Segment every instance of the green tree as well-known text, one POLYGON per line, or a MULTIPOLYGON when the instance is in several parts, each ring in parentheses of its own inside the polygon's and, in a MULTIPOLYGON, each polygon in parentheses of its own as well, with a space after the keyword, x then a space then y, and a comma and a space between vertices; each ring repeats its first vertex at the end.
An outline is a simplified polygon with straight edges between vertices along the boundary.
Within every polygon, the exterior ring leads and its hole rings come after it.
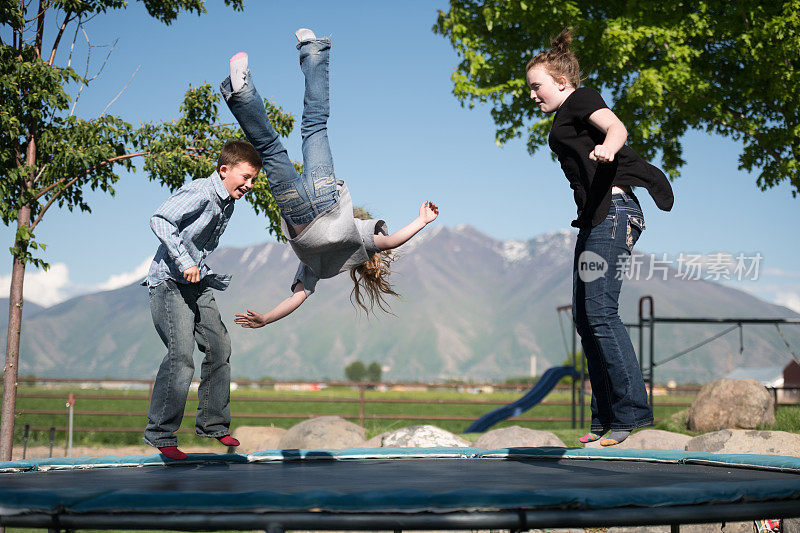
POLYGON ((550 45, 550 39, 566 27, 574 28, 573 46, 589 85, 612 93, 614 110, 629 130, 629 144, 648 159, 661 155, 662 166, 674 179, 683 163, 681 138, 690 127, 741 141, 743 148, 738 160, 740 169, 759 172, 756 184, 763 190, 789 179, 794 197, 800 189, 800 55, 800 0, 730 2, 726 0, 700 0, 696 2, 549 1, 512 0, 451 0, 449 12, 440 12, 433 30, 449 39, 461 59, 452 76, 454 93, 463 105, 490 104, 498 145, 525 133, 530 154, 546 143, 553 116, 542 116, 528 98, 524 69, 529 58, 550 45))
POLYGON ((345 375, 348 380, 352 382, 359 382, 363 381, 367 375, 367 370, 363 362, 357 360, 352 363, 346 366, 344 370, 345 375))
MULTIPOLYGON (((149 179, 175 190, 187 180, 207 176, 214 170, 219 149, 226 141, 243 134, 230 124, 218 124, 218 97, 209 84, 189 88, 180 109, 180 117, 172 122, 143 124, 137 127, 104 111, 98 118, 82 118, 75 114, 77 100, 68 91, 78 93, 96 77, 78 73, 71 67, 72 55, 59 52, 63 36, 83 33, 87 22, 112 10, 126 9, 125 0, 47 0, 14 2, 3 0, 0 4, 0 193, 0 216, 5 226, 16 225, 15 241, 10 249, 13 259, 0 440, 0 461, 11 458, 23 301, 22 297, 25 268, 29 263, 41 268, 49 266, 37 253, 46 247, 35 239, 35 230, 51 207, 92 211, 83 194, 88 190, 101 190, 112 196, 121 170, 133 170, 135 157, 144 158, 144 169, 149 179), (52 30, 46 34, 46 20, 52 30)), ((168 25, 183 13, 205 14, 205 0, 141 0, 151 17, 168 25)), ((270 232, 280 236, 278 211, 264 180, 260 180, 248 199, 258 212, 268 215, 270 232)), ((271 104, 265 103, 279 133, 286 136, 293 127, 293 118, 271 104)), ((243 0, 224 0, 224 4, 241 11, 243 0)))
POLYGON ((373 383, 377 383, 381 381, 382 373, 382 368, 380 364, 373 361, 366 369, 366 380, 373 383))

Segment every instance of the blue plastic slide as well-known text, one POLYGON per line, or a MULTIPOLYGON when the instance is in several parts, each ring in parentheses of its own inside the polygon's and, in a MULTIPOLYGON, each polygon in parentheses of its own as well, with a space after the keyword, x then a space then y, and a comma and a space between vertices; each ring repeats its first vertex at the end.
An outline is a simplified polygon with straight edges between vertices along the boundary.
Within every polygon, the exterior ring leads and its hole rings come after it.
POLYGON ((542 401, 564 376, 579 377, 579 373, 572 366, 562 366, 548 369, 536 383, 532 389, 519 399, 512 403, 494 410, 484 415, 467 428, 465 433, 480 432, 485 431, 497 423, 520 414, 542 401))

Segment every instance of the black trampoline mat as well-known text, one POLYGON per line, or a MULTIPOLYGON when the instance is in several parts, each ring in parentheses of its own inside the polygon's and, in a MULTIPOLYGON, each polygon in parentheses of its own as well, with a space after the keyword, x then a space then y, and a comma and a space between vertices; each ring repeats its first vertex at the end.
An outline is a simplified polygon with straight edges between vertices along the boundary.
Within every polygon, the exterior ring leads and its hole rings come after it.
POLYGON ((341 494, 362 493, 366 491, 397 491, 408 490, 442 493, 465 489, 477 491, 532 491, 544 489, 647 489, 690 483, 708 484, 716 487, 729 483, 751 483, 767 481, 784 481, 796 485, 800 482, 800 474, 739 467, 629 461, 587 460, 482 459, 478 460, 438 459, 404 459, 397 460, 298 461, 237 464, 213 464, 153 466, 0 474, 0 487, 5 491, 49 491, 85 489, 148 493, 159 492, 224 493, 228 494, 267 491, 282 493, 298 493, 323 490, 341 494))

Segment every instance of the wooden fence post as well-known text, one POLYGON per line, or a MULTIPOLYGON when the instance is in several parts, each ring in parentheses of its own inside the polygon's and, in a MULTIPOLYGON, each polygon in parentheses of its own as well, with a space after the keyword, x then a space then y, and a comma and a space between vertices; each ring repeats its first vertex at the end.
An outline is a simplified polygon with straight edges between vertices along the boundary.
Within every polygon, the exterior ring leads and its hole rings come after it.
POLYGON ((364 384, 359 384, 359 424, 362 428, 364 427, 365 409, 365 388, 364 384))

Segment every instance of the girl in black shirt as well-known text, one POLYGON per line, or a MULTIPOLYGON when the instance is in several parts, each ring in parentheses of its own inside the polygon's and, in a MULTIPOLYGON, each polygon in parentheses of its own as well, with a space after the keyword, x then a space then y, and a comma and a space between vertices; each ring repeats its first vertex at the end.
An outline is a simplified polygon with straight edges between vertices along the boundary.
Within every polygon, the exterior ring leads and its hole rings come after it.
POLYGON ((627 129, 594 89, 580 87, 580 66, 569 48, 571 37, 569 30, 564 30, 553 42, 552 48, 535 56, 527 65, 526 74, 532 98, 543 113, 555 113, 548 141, 570 183, 578 209, 578 217, 571 223, 580 230, 576 244, 573 273, 573 316, 587 359, 592 390, 592 418, 590 432, 579 440, 584 443, 599 440, 601 445, 607 446, 621 443, 633 429, 653 424, 653 414, 648 403, 644 382, 633 346, 618 313, 618 302, 624 268, 634 245, 644 228, 644 219, 638 200, 631 190, 631 185, 647 188, 659 209, 670 210, 673 202, 671 186, 662 171, 645 161, 625 143, 627 136, 627 129))

